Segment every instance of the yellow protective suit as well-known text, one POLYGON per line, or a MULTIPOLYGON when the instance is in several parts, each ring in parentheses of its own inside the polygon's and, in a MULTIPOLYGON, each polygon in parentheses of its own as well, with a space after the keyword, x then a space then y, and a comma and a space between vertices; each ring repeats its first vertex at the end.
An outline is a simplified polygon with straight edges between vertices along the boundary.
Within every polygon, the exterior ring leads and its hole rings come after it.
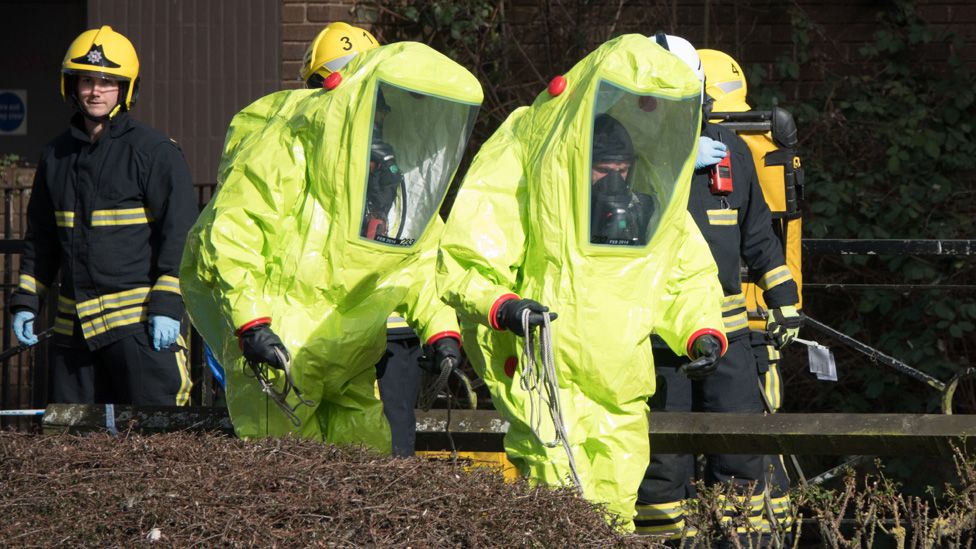
POLYGON ((334 443, 362 443, 381 451, 390 451, 390 430, 374 392, 375 364, 386 350, 386 318, 396 310, 426 342, 457 332, 456 314, 438 299, 433 281, 438 237, 444 226, 437 213, 459 162, 483 95, 479 82, 467 70, 427 46, 416 43, 397 43, 359 54, 342 72, 344 79, 335 90, 285 90, 260 99, 233 117, 219 170, 219 189, 189 234, 181 268, 181 287, 192 321, 226 369, 227 406, 239 437, 293 433, 334 443), (297 406, 298 428, 267 398, 245 366, 234 332, 251 321, 266 317, 291 354, 295 384, 314 406, 297 406), (396 154, 395 167, 386 174, 396 182, 388 207, 391 232, 367 238, 361 231, 375 168, 372 149, 380 142, 396 154))
MULTIPOLYGON (((638 487, 649 459, 647 400, 656 390, 650 336, 654 331, 683 355, 698 335, 710 332, 725 344, 720 313, 721 292, 712 255, 686 208, 700 124, 700 82, 684 63, 642 35, 625 35, 603 44, 564 75, 569 86, 558 96, 542 93, 532 105, 515 111, 479 151, 462 184, 442 239, 438 263, 438 287, 444 300, 459 311, 465 350, 491 391, 495 406, 511 424, 504 442, 510 458, 529 478, 557 486, 569 482, 568 458, 562 447, 548 448, 531 433, 529 396, 519 385, 521 340, 510 332, 491 328, 496 306, 513 292, 548 306, 559 315, 552 326, 562 413, 585 498, 605 504, 631 530, 638 487), (635 156, 631 186, 653 197, 656 208, 642 240, 621 245, 591 244, 591 156, 594 119, 605 112, 624 125, 632 138, 635 156)), ((554 427, 543 409, 542 438, 553 439, 554 427)))

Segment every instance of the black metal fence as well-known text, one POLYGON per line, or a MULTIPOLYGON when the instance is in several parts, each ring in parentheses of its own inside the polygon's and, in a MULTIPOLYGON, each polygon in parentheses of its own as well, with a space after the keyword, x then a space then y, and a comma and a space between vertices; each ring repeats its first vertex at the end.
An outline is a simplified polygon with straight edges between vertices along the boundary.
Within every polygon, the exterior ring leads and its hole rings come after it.
MULTIPOLYGON (((0 190, 3 200, 0 222, 3 232, 0 241, 0 256, 3 262, 0 283, 0 297, 3 307, 0 317, 0 342, 4 351, 18 345, 9 326, 9 313, 7 306, 11 293, 19 283, 19 267, 27 221, 27 206, 29 202, 34 169, 27 167, 14 167, 0 170, 0 190)), ((47 403, 47 343, 42 343, 30 349, 10 357, 0 364, 0 410, 42 409, 47 403)), ((207 366, 201 338, 191 327, 188 341, 191 375, 194 385, 191 397, 192 404, 210 406, 219 396, 220 390, 207 366)), ((46 309, 37 316, 35 331, 39 333, 52 323, 56 312, 56 300, 47 300, 46 309)), ((209 200, 216 187, 214 183, 194 184, 201 209, 209 200)), ((0 428, 24 427, 30 420, 15 416, 0 416, 0 428)))

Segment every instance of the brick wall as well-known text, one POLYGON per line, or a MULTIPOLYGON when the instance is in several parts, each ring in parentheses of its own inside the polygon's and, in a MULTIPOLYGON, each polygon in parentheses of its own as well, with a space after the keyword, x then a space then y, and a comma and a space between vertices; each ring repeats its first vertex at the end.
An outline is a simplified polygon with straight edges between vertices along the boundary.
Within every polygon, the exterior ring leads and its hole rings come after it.
MULTIPOLYGON (((503 5, 509 26, 507 35, 528 53, 534 67, 528 67, 524 60, 513 59, 513 72, 520 74, 523 69, 531 76, 537 69, 545 78, 569 68, 558 66, 558 57, 565 57, 568 43, 579 45, 577 58, 609 37, 628 32, 652 33, 659 30, 684 36, 700 47, 711 47, 731 53, 744 66, 759 64, 771 75, 775 61, 784 52, 792 52, 789 3, 778 0, 648 0, 640 2, 597 0, 586 2, 550 2, 538 0, 509 0, 503 5)), ((857 69, 848 65, 861 45, 872 38, 876 14, 890 3, 877 0, 794 0, 792 4, 800 9, 816 27, 811 33, 823 61, 803 66, 800 79, 811 82, 818 80, 824 67, 840 73, 857 69)), ((341 20, 368 28, 383 42, 384 28, 373 26, 367 3, 345 0, 282 0, 282 87, 301 87, 297 75, 305 48, 321 28, 332 21, 341 20)), ((971 0, 920 0, 920 14, 937 30, 949 29, 961 35, 965 44, 959 53, 971 67, 976 68, 976 3, 971 0)), ((935 46, 927 53, 935 63, 945 58, 949 46, 935 46)))

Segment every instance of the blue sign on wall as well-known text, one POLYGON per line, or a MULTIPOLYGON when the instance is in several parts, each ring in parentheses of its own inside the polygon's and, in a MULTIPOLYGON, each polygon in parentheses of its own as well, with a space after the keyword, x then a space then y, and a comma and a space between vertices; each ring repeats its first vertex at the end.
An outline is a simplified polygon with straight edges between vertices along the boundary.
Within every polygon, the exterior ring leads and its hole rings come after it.
POLYGON ((0 135, 26 135, 27 131, 27 94, 26 90, 0 90, 0 135))

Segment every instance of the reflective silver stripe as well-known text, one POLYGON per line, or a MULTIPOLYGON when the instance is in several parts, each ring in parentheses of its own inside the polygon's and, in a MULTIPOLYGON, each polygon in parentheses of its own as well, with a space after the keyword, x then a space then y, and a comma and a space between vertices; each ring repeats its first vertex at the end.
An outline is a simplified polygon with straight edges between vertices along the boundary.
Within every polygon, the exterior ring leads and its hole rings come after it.
POLYGON ((55 318, 54 332, 64 335, 73 335, 73 330, 74 322, 67 318, 60 316, 55 318))
POLYGON ((72 317, 75 316, 75 301, 71 299, 67 298, 63 296, 59 296, 58 303, 58 312, 62 314, 68 315, 72 317))
POLYGON ((92 212, 92 226, 113 226, 122 225, 145 224, 149 223, 150 219, 148 210, 143 207, 138 208, 105 210, 96 210, 92 212))
POLYGON ((722 209, 718 210, 708 210, 706 211, 710 225, 714 225, 729 226, 737 224, 738 214, 736 209, 726 210, 728 209, 722 209))
POLYGON ((656 504, 638 504, 636 507, 636 514, 635 519, 644 520, 664 520, 681 518, 684 514, 684 501, 656 504))
POLYGON ((792 279, 791 273, 786 265, 783 265, 768 272, 756 284, 765 290, 767 290, 792 279))
POLYGON ((746 303, 746 299, 744 294, 740 293, 735 295, 725 296, 722 301, 722 313, 728 312, 740 307, 745 307, 746 303))
POLYGON ((166 275, 162 275, 157 280, 152 289, 154 291, 166 291, 179 294, 181 293, 179 281, 176 277, 166 275))
POLYGON ((46 291, 46 287, 31 275, 21 272, 19 281, 18 288, 22 289, 31 293, 37 294, 46 291))
POLYGON ((390 316, 387 320, 387 328, 405 328, 410 327, 406 321, 404 317, 398 316, 390 316))
POLYGON ((56 211, 55 214, 56 224, 58 227, 71 228, 74 226, 74 221, 75 213, 72 211, 56 211))
POLYGON ((108 309, 118 308, 145 302, 151 288, 143 287, 107 295, 85 301, 77 305, 78 316, 82 318, 100 313, 108 309))
POLYGON ((337 71, 343 68, 350 61, 357 55, 357 53, 353 53, 335 59, 326 63, 324 63, 321 67, 333 72, 337 71))
POLYGON ((147 316, 148 307, 144 305, 142 306, 123 309, 106 315, 94 318, 82 323, 82 327, 85 338, 90 338, 118 327, 134 324, 146 320, 147 316))
POLYGON ((742 81, 735 80, 737 81, 731 81, 723 82, 715 84, 716 88, 717 87, 726 93, 729 93, 736 90, 741 89, 743 85, 742 81))
POLYGON ((744 328, 748 326, 748 319, 746 314, 744 311, 728 317, 723 317, 724 328, 726 332, 732 332, 744 328))

